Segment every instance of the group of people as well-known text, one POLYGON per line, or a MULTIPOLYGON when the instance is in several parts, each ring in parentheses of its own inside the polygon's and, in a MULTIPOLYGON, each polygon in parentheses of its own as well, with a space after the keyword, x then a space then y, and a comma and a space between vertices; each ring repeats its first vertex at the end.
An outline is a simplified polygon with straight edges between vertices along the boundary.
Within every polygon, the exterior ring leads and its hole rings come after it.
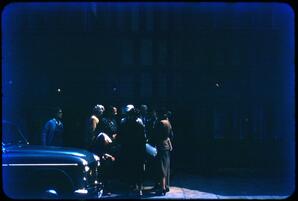
MULTIPOLYGON (((155 183, 154 189, 158 195, 164 195, 170 190, 169 186, 170 170, 170 151, 172 151, 173 130, 169 118, 170 112, 163 108, 157 110, 152 110, 148 111, 147 105, 141 105, 139 109, 132 105, 127 105, 123 107, 119 115, 116 107, 112 106, 105 107, 98 104, 93 109, 87 120, 84 141, 84 148, 98 155, 101 159, 102 179, 104 186, 104 192, 109 195, 111 191, 111 183, 114 177, 123 179, 128 186, 130 191, 139 195, 143 195, 143 184, 146 165, 152 166, 151 174, 155 183), (156 148, 158 154, 153 156, 148 154, 149 151, 145 148, 148 146, 156 148)), ((60 146, 60 139, 63 129, 63 125, 61 121, 63 110, 59 109, 56 114, 55 118, 47 122, 43 130, 42 141, 43 145, 56 145, 60 146), (55 127, 58 130, 50 132, 48 131, 55 127)))

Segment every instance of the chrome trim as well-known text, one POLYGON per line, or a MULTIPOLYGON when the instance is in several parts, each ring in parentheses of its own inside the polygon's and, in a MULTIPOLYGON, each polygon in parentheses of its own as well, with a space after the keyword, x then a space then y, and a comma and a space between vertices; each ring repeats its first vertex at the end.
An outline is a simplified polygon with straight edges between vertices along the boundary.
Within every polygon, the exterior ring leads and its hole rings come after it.
POLYGON ((84 159, 80 158, 81 162, 82 160, 83 165, 88 165, 88 161, 84 159))
POLYGON ((97 161, 101 160, 100 159, 100 157, 95 154, 93 154, 94 159, 97 161))
POLYGON ((88 194, 88 190, 86 189, 78 189, 74 191, 75 193, 82 194, 88 194))
POLYGON ((49 189, 51 190, 47 190, 46 192, 51 194, 58 195, 56 191, 57 190, 49 189))
POLYGON ((78 164, 76 163, 61 163, 57 164, 2 164, 2 166, 78 166, 78 164))

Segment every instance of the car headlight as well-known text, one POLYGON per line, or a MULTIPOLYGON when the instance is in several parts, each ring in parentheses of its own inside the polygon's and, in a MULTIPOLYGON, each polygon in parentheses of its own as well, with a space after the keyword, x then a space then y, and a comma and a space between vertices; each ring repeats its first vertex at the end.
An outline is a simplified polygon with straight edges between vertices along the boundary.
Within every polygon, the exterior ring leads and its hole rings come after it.
POLYGON ((98 156, 94 154, 93 155, 94 159, 97 161, 101 160, 100 159, 99 156, 98 156))
POLYGON ((90 168, 89 166, 85 166, 84 168, 85 172, 87 172, 91 169, 90 168))

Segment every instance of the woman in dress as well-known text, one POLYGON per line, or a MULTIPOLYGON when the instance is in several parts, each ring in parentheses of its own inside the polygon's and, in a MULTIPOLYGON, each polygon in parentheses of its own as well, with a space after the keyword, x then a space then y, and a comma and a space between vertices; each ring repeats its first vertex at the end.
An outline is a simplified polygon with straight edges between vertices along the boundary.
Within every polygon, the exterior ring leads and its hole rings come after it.
POLYGON ((157 193, 164 196, 168 190, 169 192, 169 188, 167 191, 167 178, 169 178, 170 166, 170 151, 172 151, 172 144, 170 138, 170 136, 172 132, 172 127, 167 117, 167 111, 162 109, 158 113, 158 120, 156 125, 154 129, 155 131, 155 136, 154 134, 155 140, 155 144, 157 148, 156 165, 157 170, 156 172, 159 179, 161 185, 161 189, 157 193))

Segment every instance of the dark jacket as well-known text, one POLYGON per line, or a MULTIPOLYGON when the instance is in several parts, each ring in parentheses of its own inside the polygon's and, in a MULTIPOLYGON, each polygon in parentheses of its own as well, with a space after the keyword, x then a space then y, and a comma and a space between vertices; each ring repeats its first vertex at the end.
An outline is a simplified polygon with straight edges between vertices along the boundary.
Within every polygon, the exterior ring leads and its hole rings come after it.
POLYGON ((54 118, 50 120, 45 124, 45 125, 42 132, 42 145, 53 146, 62 146, 63 142, 63 136, 62 136, 64 129, 63 123, 55 118, 54 118))

